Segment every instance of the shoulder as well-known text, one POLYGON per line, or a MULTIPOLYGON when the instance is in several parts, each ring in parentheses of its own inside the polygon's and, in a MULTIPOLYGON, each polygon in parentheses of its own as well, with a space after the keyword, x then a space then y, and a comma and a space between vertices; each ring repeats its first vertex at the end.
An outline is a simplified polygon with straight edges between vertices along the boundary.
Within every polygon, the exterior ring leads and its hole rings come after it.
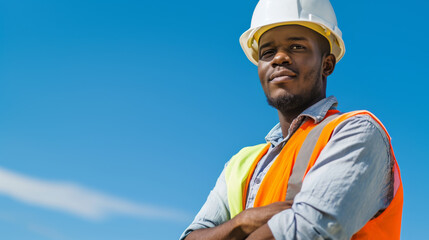
POLYGON ((389 168, 393 162, 392 158, 390 138, 385 128, 379 120, 371 113, 367 111, 354 111, 354 112, 342 114, 339 118, 343 118, 335 127, 326 146, 327 151, 340 153, 352 157, 353 161, 361 162, 365 162, 365 164, 374 164, 379 165, 380 168, 389 168))
POLYGON ((257 154, 262 151, 267 144, 257 144, 259 145, 248 146, 243 148, 231 158, 229 162, 245 159, 254 156, 256 157, 257 154))
POLYGON ((251 154, 258 151, 262 150, 267 144, 265 143, 261 143, 263 144, 259 144, 251 146, 247 146, 241 149, 234 157, 238 155, 244 155, 251 154))
POLYGON ((360 110, 341 114, 342 115, 338 118, 342 118, 336 126, 332 133, 332 137, 338 134, 344 134, 349 133, 352 135, 357 135, 367 139, 368 140, 382 141, 386 147, 390 147, 390 137, 386 129, 381 122, 375 115, 368 111, 364 110, 360 110))
POLYGON ((245 170, 249 169, 253 162, 257 157, 264 149, 265 148, 269 147, 268 144, 257 144, 259 145, 250 146, 242 148, 242 149, 229 160, 225 167, 227 179, 232 173, 247 171, 245 170))

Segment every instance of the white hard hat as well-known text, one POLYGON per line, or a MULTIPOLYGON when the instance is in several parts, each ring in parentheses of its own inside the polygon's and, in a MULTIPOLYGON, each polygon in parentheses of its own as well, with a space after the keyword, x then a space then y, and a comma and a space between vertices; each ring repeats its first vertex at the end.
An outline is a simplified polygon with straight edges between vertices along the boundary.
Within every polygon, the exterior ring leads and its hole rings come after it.
POLYGON ((338 26, 335 13, 329 0, 260 0, 255 8, 252 19, 250 28, 240 36, 240 44, 246 55, 251 62, 257 65, 258 61, 258 42, 261 35, 265 32, 277 26, 290 25, 301 25, 309 28, 317 32, 329 40, 331 52, 336 58, 337 63, 342 58, 345 52, 345 46, 342 38, 342 34, 338 26))

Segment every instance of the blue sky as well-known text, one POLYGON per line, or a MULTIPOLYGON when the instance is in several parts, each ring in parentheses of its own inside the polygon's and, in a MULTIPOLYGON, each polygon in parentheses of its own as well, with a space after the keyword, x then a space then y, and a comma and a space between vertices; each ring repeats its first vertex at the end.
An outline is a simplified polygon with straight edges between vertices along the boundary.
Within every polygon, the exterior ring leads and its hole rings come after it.
MULTIPOLYGON (((249 26, 252 13, 257 1, 145 1, 17 0, 0 2, 0 227, 2 239, 16 240, 125 239, 177 239, 204 202, 225 162, 243 146, 261 143, 265 135, 277 121, 277 113, 267 105, 257 77, 256 67, 245 58, 237 39, 249 26)), ((426 18, 428 5, 425 1, 346 1, 332 0, 347 49, 346 54, 328 81, 328 94, 337 96, 342 111, 368 109, 378 116, 390 132, 395 152, 401 168, 405 194, 402 234, 403 239, 420 239, 426 235, 428 208, 424 200, 429 197, 425 171, 429 166, 425 149, 429 132, 424 123, 427 118, 427 68, 429 52, 426 18)))

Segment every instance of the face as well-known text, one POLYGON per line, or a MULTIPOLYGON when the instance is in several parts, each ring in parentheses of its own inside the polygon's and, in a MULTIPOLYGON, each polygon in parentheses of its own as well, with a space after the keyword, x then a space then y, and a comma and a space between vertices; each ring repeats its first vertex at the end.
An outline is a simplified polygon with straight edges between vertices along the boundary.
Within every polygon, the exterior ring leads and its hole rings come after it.
POLYGON ((299 114, 308 107, 325 97, 326 85, 326 78, 333 72, 335 64, 335 57, 329 53, 329 43, 325 38, 316 32, 303 26, 295 25, 287 25, 274 28, 264 33, 261 37, 259 43, 259 53, 258 72, 261 83, 269 104, 286 114, 290 112, 299 114))

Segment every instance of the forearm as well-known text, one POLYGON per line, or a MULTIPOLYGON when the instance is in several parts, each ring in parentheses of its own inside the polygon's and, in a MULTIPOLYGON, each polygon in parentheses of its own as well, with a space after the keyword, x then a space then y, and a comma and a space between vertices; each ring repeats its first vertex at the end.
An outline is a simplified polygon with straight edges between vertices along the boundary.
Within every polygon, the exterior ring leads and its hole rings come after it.
POLYGON ((215 227, 196 230, 189 234, 185 240, 194 239, 244 239, 256 230, 267 223, 269 219, 276 214, 286 209, 290 209, 293 203, 292 201, 284 201, 280 202, 276 202, 263 207, 251 208, 243 211, 232 219, 226 222, 215 227))
POLYGON ((202 240, 200 239, 209 240, 213 239, 220 240, 230 240, 228 239, 236 240, 240 240, 244 239, 257 229, 262 225, 266 223, 274 214, 284 209, 291 206, 291 203, 286 204, 284 203, 275 203, 268 206, 264 207, 248 209, 242 212, 232 219, 219 225, 215 227, 200 229, 194 231, 189 234, 186 238, 186 240, 202 240))
POLYGON ((270 220, 267 225, 275 239, 283 240, 290 239, 295 239, 299 240, 304 239, 333 239, 338 240, 347 238, 344 234, 344 230, 339 222, 334 219, 332 215, 328 215, 318 211, 309 206, 303 206, 303 204, 297 204, 294 208, 294 210, 286 211, 278 214, 271 219, 270 220), (319 221, 315 219, 320 219, 319 221))
POLYGON ((227 239, 236 240, 240 240, 244 239, 249 233, 245 232, 242 225, 239 221, 239 218, 234 218, 218 226, 210 228, 200 229, 193 231, 184 239, 189 240, 202 240, 200 239, 209 240, 229 240, 227 239))

